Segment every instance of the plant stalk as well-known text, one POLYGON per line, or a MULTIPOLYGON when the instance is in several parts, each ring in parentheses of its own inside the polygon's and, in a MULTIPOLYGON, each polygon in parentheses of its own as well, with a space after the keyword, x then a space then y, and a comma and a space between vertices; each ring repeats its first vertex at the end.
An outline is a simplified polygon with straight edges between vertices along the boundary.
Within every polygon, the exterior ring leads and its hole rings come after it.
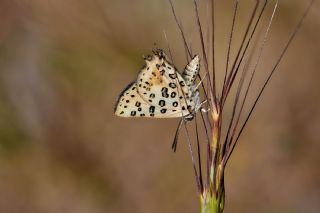
POLYGON ((200 197, 200 212, 203 213, 222 213, 224 209, 225 199, 225 193, 224 184, 221 184, 219 188, 219 191, 217 195, 214 194, 216 193, 211 193, 207 191, 204 191, 202 195, 200 197))

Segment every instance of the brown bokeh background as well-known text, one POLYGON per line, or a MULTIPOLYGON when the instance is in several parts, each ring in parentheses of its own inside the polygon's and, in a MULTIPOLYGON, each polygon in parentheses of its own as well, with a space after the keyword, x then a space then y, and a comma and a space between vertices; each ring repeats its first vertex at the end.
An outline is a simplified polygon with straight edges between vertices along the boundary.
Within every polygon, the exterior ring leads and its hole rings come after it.
MULTIPOLYGON (((185 63, 183 46, 167 0, 96 0, 92 1, 78 0, 0 0, 0 213, 77 213, 128 212, 132 213, 161 212, 198 212, 198 199, 191 163, 186 144, 181 143, 177 154, 172 153, 170 147, 178 119, 155 120, 149 119, 121 119, 113 116, 113 109, 117 96, 126 85, 134 79, 143 64, 142 55, 150 53, 156 42, 158 47, 167 48, 162 30, 166 30, 177 66, 182 69, 185 63)), ((316 2, 268 87, 241 139, 226 171, 226 213, 237 212, 250 212, 313 213, 320 212, 320 139, 320 76, 319 72, 320 38, 320 3, 316 2)), ((304 0, 283 0, 280 5, 263 60, 258 73, 269 72, 307 4, 304 0)), ((221 71, 225 62, 226 44, 231 23, 232 1, 217 1, 217 50, 218 66, 221 71)), ((175 0, 177 11, 196 53, 200 54, 192 1, 175 0)), ((242 31, 254 0, 240 3, 238 26, 242 31)), ((201 2, 202 19, 206 24, 206 0, 201 2)), ((264 75, 260 74, 256 81, 255 91, 261 86, 264 75)), ((234 36, 239 42, 241 30, 234 36)))

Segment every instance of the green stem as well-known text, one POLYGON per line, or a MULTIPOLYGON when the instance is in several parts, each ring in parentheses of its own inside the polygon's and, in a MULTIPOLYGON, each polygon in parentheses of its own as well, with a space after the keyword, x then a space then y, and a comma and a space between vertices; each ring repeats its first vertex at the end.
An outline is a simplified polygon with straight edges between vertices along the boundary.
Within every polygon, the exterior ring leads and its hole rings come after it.
POLYGON ((201 208, 200 212, 203 213, 220 213, 219 210, 217 203, 217 201, 211 197, 210 198, 206 197, 208 198, 201 198, 200 201, 201 207, 199 208, 201 208))
POLYGON ((224 186, 225 185, 221 184, 219 190, 218 196, 217 197, 209 195, 211 194, 209 193, 204 192, 200 197, 200 212, 203 213, 222 213, 224 209, 225 195, 224 186))

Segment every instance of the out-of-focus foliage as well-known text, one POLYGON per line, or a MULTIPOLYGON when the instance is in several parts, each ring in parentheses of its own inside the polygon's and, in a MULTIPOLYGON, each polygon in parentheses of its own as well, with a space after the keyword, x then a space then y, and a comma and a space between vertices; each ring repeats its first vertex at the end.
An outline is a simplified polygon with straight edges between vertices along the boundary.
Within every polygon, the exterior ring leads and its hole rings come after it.
MULTIPOLYGON (((31 1, 1 0, 0 5, 0 212, 21 213, 47 213, 74 212, 78 213, 121 212, 198 212, 198 202, 191 164, 186 145, 181 143, 177 154, 171 153, 170 148, 177 120, 133 120, 116 118, 113 114, 113 107, 119 93, 136 75, 143 63, 141 55, 150 53, 156 42, 157 47, 167 48, 162 32, 166 30, 177 66, 181 69, 185 63, 183 46, 167 1, 129 0, 99 0, 89 1, 79 0, 31 1)), ((246 130, 228 167, 226 177, 227 203, 225 212, 266 212, 315 213, 320 211, 319 129, 320 125, 319 42, 320 30, 319 3, 316 3, 274 77, 246 130)), ((286 0, 281 2, 262 65, 258 69, 262 73, 269 71, 306 5, 303 1, 286 0)), ((219 68, 225 63, 226 42, 230 28, 232 4, 220 2, 217 15, 217 54, 219 68)), ((177 0, 175 4, 196 53, 199 47, 191 1, 177 0)), ((241 5, 241 18, 245 16, 253 2, 247 1, 241 5)), ((206 1, 201 1, 203 23, 206 23, 206 1)), ((240 18, 237 26, 245 25, 246 19, 240 18)))

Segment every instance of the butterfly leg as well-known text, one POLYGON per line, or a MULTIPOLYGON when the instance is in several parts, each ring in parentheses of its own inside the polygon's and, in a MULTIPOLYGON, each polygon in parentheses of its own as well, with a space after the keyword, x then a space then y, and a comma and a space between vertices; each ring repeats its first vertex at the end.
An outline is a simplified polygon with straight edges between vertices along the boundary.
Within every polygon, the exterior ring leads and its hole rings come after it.
POLYGON ((207 100, 202 101, 199 105, 196 106, 195 111, 196 112, 198 112, 200 110, 203 112, 207 112, 211 109, 207 108, 209 109, 204 109, 203 106, 206 102, 207 104, 207 100))
POLYGON ((172 147, 171 147, 174 152, 176 152, 178 140, 180 130, 184 121, 184 117, 183 119, 182 117, 176 130, 176 131, 173 143, 172 142, 172 147))
POLYGON ((199 109, 203 112, 205 112, 205 113, 210 111, 210 108, 205 109, 204 107, 203 109, 203 105, 208 102, 206 101, 208 100, 203 100, 205 101, 202 101, 198 107, 198 111, 199 109))
POLYGON ((210 108, 206 109, 201 107, 201 111, 205 113, 209 112, 210 110, 210 108))

